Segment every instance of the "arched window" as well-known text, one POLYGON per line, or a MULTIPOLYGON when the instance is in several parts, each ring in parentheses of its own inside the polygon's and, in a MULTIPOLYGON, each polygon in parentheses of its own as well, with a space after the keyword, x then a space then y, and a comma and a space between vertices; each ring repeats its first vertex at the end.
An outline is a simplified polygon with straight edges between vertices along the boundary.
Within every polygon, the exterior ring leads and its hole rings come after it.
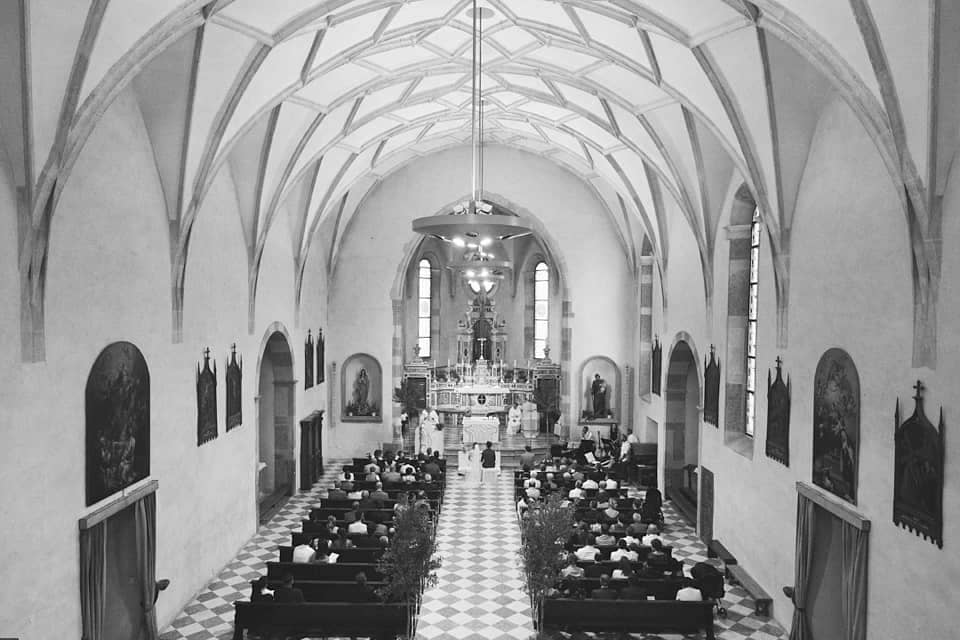
POLYGON ((539 262, 535 268, 534 289, 534 358, 544 358, 547 345, 549 320, 549 267, 543 262, 539 262))
POLYGON ((431 306, 433 285, 432 280, 432 268, 429 260, 423 259, 419 261, 418 278, 418 334, 419 356, 424 359, 431 356, 431 339, 432 319, 431 306))
POLYGON ((747 370, 745 435, 754 436, 755 414, 756 372, 757 338, 759 257, 760 230, 758 209, 755 208, 751 224, 751 245, 749 275, 749 298, 746 366, 747 370))

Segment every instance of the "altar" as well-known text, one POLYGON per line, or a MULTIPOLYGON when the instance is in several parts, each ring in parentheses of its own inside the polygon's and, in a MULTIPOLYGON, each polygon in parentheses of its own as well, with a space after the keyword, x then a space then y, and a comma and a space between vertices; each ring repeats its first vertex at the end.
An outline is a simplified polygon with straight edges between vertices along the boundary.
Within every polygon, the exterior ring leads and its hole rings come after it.
POLYGON ((471 444, 477 442, 482 445, 486 442, 499 443, 499 436, 500 420, 494 416, 479 417, 469 416, 463 418, 463 444, 471 444))

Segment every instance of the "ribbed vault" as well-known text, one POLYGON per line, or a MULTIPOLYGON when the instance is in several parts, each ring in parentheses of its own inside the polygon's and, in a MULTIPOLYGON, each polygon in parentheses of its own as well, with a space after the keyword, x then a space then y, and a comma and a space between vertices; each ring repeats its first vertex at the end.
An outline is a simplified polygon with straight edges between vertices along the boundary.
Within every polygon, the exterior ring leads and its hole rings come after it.
MULTIPOLYGON (((565 166, 594 188, 618 230, 627 259, 635 268, 645 239, 663 271, 669 266, 668 218, 681 215, 697 240, 709 305, 716 234, 733 191, 745 183, 757 203, 774 252, 782 342, 786 341, 790 229, 803 156, 821 109, 834 97, 846 100, 875 141, 897 187, 911 232, 916 274, 918 362, 929 361, 932 314, 939 271, 937 192, 956 149, 956 139, 933 144, 940 132, 955 131, 953 110, 934 108, 959 91, 957 83, 942 83, 933 71, 960 56, 944 35, 960 23, 960 10, 949 2, 911 3, 898 0, 481 0, 494 14, 484 22, 484 100, 486 141, 529 150, 565 166)), ((168 208, 176 338, 191 228, 219 171, 231 171, 248 252, 251 308, 266 235, 279 212, 289 215, 298 287, 323 221, 335 216, 334 233, 320 242, 329 267, 334 265, 341 236, 368 191, 390 172, 419 157, 470 140, 471 0, 91 0, 66 12, 58 0, 34 0, 3 7, 4 55, 23 63, 4 66, 0 82, 6 90, 0 130, 23 197, 21 259, 25 306, 24 356, 42 359, 42 304, 47 232, 62 188, 90 133, 116 94, 130 87, 141 105, 168 208)))

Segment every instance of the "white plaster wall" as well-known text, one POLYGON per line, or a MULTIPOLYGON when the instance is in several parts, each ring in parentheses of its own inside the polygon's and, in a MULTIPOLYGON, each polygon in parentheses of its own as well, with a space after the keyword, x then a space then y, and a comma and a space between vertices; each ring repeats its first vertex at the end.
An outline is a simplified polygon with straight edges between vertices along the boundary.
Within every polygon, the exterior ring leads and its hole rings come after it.
MULTIPOLYGON (((0 630, 28 640, 80 635, 77 519, 86 514, 84 487, 84 391, 89 370, 100 351, 113 341, 128 340, 141 348, 151 374, 151 477, 159 481, 157 575, 173 580, 157 604, 161 628, 226 564, 256 529, 255 478, 257 455, 256 395, 258 354, 266 327, 278 320, 291 330, 295 364, 302 366, 302 337, 294 327, 292 246, 284 218, 271 231, 263 266, 256 327, 247 333, 247 258, 229 172, 219 173, 193 228, 186 270, 182 344, 172 343, 170 253, 166 211, 149 142, 136 101, 125 91, 113 103, 88 141, 63 192, 51 230, 46 297, 46 362, 20 364, 17 304, 5 304, 0 331, 3 407, 0 478, 7 489, 0 499, 0 557, 6 578, 19 587, 16 602, 0 606, 0 630), (218 438, 197 448, 195 372, 204 347, 210 347, 218 369, 218 438), (234 341, 244 361, 243 425, 225 434, 224 377, 229 347, 234 341), (32 549, 56 549, 57 570, 38 570, 32 549), (57 603, 57 615, 50 615, 50 602, 57 603)), ((0 293, 13 302, 19 298, 16 262, 16 217, 5 172, 0 183, 0 293)), ((298 419, 313 409, 300 391, 296 401, 298 419)), ((310 295, 311 309, 319 303, 310 295)))
MULTIPOLYGON (((485 151, 485 188, 535 215, 544 225, 568 267, 570 297, 573 302, 572 335, 572 371, 576 371, 584 359, 597 354, 608 355, 620 365, 632 361, 629 350, 636 291, 614 229, 601 204, 589 188, 566 171, 532 154, 495 146, 485 151)), ((392 316, 390 294, 405 244, 413 238, 410 223, 415 216, 430 215, 469 192, 469 149, 461 148, 430 155, 393 173, 373 190, 349 224, 330 287, 330 322, 337 339, 328 345, 331 359, 341 362, 352 353, 365 352, 377 357, 387 374, 391 364, 392 316)), ((339 415, 331 416, 335 431, 331 450, 349 455, 369 449, 372 444, 390 437, 389 420, 382 425, 343 424, 339 415)), ((552 353, 559 354, 560 331, 550 336, 552 353)), ((384 384, 384 406, 389 406, 390 384, 384 384)))
MULTIPOLYGON (((881 640, 908 637, 950 637, 954 630, 947 601, 951 578, 960 575, 960 559, 892 525, 893 411, 897 395, 912 411, 911 386, 918 376, 930 387, 928 413, 934 415, 960 377, 949 365, 937 373, 912 369, 912 304, 911 267, 905 220, 896 191, 871 141, 845 103, 835 102, 825 110, 816 131, 799 192, 792 242, 788 349, 776 348, 773 276, 766 238, 761 253, 760 328, 758 343, 758 393, 755 447, 751 458, 724 446, 722 430, 704 424, 701 463, 715 471, 716 497, 714 532, 774 599, 774 616, 789 628, 793 609, 780 587, 793 584, 796 498, 795 482, 811 480, 813 375, 820 356, 830 347, 844 347, 857 365, 861 386, 861 434, 858 503, 854 508, 872 521, 869 563, 868 635, 881 640), (766 374, 779 354, 792 381, 791 456, 789 469, 767 458, 764 450, 766 431, 766 374)), ((726 242, 718 242, 713 336, 721 354, 726 305, 726 242)), ((960 300, 952 293, 941 307, 941 355, 957 347, 956 313, 960 300)), ((948 535, 960 512, 957 481, 949 472, 949 460, 959 453, 948 437, 945 531, 948 535)), ((944 292, 956 292, 955 273, 944 263, 944 292)), ((945 229, 945 247, 960 236, 960 228, 945 229)), ((671 297, 670 325, 677 327, 675 298, 671 297)), ((947 204, 957 209, 956 186, 947 204)), ((724 415, 722 391, 720 415, 724 415)))

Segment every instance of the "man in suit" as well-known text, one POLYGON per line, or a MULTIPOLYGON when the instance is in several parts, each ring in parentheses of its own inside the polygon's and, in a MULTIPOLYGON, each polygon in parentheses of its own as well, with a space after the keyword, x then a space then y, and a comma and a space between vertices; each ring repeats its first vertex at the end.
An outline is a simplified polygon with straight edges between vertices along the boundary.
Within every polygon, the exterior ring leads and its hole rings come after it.
POLYGON ((591 591, 591 599, 616 600, 617 598, 617 592, 610 588, 610 581, 611 579, 609 574, 603 574, 600 578, 600 587, 591 591))
POLYGON ((397 469, 395 463, 392 463, 381 475, 382 482, 386 484, 397 483, 401 482, 401 475, 397 469))
POLYGON ((303 592, 298 588, 294 587, 294 579, 292 574, 288 573, 283 576, 283 584, 274 591, 274 601, 284 603, 301 603, 305 602, 303 592))
POLYGON ((535 458, 530 445, 526 445, 525 450, 519 457, 519 462, 522 470, 528 472, 532 470, 535 458))
POLYGON ((492 481, 494 478, 494 472, 496 464, 496 455, 492 447, 492 442, 488 441, 486 443, 486 447, 481 454, 481 466, 482 470, 481 479, 481 486, 488 480, 492 481))
POLYGON ((383 490, 383 486, 382 482, 378 482, 375 486, 375 490, 370 493, 370 499, 375 502, 383 503, 389 500, 389 495, 383 490))
POLYGON ((630 580, 627 586, 622 589, 621 590, 619 595, 621 600, 647 600, 650 594, 641 585, 639 577, 635 576, 630 579, 630 580))
POLYGON ((328 490, 328 498, 332 500, 343 500, 347 499, 347 492, 341 488, 340 488, 339 483, 337 486, 328 490))

